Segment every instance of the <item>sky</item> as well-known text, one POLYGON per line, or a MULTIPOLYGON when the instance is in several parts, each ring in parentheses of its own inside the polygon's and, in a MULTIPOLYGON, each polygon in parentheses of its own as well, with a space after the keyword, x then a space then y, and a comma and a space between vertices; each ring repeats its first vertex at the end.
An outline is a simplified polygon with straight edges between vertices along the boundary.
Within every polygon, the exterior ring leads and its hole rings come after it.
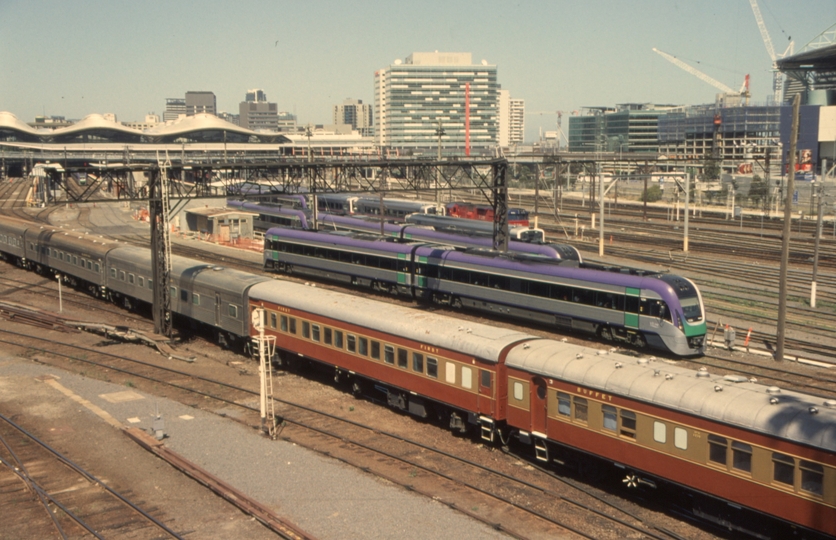
MULTIPOLYGON (((373 104, 373 72, 418 51, 471 52, 475 64, 483 59, 497 67, 499 84, 515 98, 525 99, 526 142, 535 142, 542 131, 557 129, 557 111, 564 111, 563 132, 568 131, 568 114, 585 107, 633 103, 695 104, 713 102, 717 90, 653 53, 653 47, 672 54, 732 88, 739 88, 748 73, 753 102, 765 102, 771 91, 771 64, 748 0, 633 0, 447 1, 321 0, 295 1, 151 0, 0 0, 0 111, 10 112, 26 123, 43 114, 78 119, 92 113, 115 113, 119 121, 140 121, 150 112, 162 115, 166 98, 183 97, 186 91, 213 91, 219 110, 236 114, 248 88, 261 88, 280 110, 296 113, 299 124, 332 122, 332 107, 349 97, 373 104)), ((836 3, 832 0, 757 0, 777 54, 783 53, 791 38, 797 51, 836 22, 836 3)))

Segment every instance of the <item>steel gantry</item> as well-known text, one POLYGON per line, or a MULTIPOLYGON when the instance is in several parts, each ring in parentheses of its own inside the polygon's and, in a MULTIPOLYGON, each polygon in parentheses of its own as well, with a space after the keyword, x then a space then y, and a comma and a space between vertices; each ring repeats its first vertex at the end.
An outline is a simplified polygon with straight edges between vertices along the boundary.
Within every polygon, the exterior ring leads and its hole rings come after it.
POLYGON ((169 282, 171 276, 170 215, 169 201, 180 203, 193 199, 242 196, 267 198, 280 193, 350 193, 425 194, 428 200, 436 200, 438 192, 450 194, 464 192, 481 194, 494 211, 494 248, 503 251, 508 249, 508 195, 506 179, 507 161, 503 158, 484 160, 422 160, 418 159, 376 160, 327 160, 313 161, 285 160, 247 164, 237 163, 192 163, 167 156, 156 163, 123 163, 74 166, 69 163, 49 171, 54 204, 73 203, 140 202, 148 204, 150 224, 154 296, 154 324, 156 333, 170 336, 172 329, 171 301, 169 282), (242 183, 264 187, 262 196, 242 189, 242 183))

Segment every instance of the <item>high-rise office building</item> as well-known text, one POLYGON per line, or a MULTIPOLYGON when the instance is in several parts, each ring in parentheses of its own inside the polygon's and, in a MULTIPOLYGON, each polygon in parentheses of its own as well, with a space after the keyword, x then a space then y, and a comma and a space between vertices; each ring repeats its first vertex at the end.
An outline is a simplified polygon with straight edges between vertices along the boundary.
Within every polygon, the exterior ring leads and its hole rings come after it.
POLYGON ((337 125, 342 124, 350 125, 353 130, 357 130, 364 135, 370 135, 373 129, 372 116, 372 106, 369 104, 363 104, 362 100, 347 99, 341 104, 335 105, 333 109, 333 123, 337 125))
POLYGON ((266 102, 267 100, 265 92, 261 89, 249 89, 246 93, 245 101, 250 102, 266 102))
POLYGON ((498 139, 498 99, 497 68, 483 60, 480 64, 473 64, 471 53, 415 52, 403 61, 397 60, 391 65, 375 72, 375 96, 374 119, 376 143, 381 146, 394 146, 435 148, 438 143, 437 129, 443 129, 442 146, 463 148, 469 134, 469 145, 474 148, 496 146, 498 139))
POLYGON ((182 98, 167 98, 165 109, 163 115, 163 121, 166 122, 177 120, 181 116, 186 116, 186 101, 182 98))
POLYGON ((499 90, 499 102, 498 109, 499 127, 498 144, 502 147, 506 148, 516 144, 522 144, 524 140, 524 115, 525 113, 524 100, 520 99, 512 99, 508 90, 499 90))
POLYGON ((277 131, 278 127, 278 115, 277 104, 263 101, 258 102, 249 100, 239 103, 239 124, 241 127, 253 130, 264 130, 277 131))
POLYGON ((216 115, 217 113, 216 98, 213 92, 209 91, 187 91, 185 97, 186 115, 191 116, 202 113, 206 113, 216 115))

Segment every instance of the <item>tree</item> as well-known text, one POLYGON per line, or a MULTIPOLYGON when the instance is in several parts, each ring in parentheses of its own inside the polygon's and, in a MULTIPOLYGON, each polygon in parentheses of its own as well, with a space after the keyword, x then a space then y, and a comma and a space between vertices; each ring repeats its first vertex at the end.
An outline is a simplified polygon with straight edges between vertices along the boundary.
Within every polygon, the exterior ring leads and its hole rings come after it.
POLYGON ((703 162, 701 180, 707 182, 715 181, 719 179, 721 170, 719 165, 717 161, 711 157, 706 157, 703 162))
POLYGON ((649 186, 645 193, 643 193, 642 197, 642 201, 647 202, 656 202, 662 199, 663 193, 661 188, 658 184, 654 184, 649 186))
POLYGON ((748 197, 752 202, 753 206, 758 207, 762 201, 765 201, 768 195, 768 187, 765 181, 758 175, 754 175, 750 185, 748 197))

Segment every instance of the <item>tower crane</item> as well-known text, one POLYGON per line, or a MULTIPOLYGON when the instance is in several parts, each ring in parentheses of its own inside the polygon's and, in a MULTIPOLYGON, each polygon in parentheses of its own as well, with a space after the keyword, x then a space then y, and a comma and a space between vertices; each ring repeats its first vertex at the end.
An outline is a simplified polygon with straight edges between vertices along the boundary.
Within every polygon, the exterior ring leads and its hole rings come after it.
POLYGON ((773 63, 773 97, 776 104, 783 102, 784 88, 784 77, 777 67, 777 58, 783 58, 793 52, 794 44, 791 40, 786 50, 780 56, 776 55, 771 39, 767 30, 757 2, 757 0, 749 0, 762 38, 768 53, 773 63))
MULTIPOLYGON (((535 111, 525 112, 526 115, 537 115, 541 116, 548 115, 557 115, 557 147, 560 148, 560 139, 563 138, 568 145, 568 140, 562 130, 562 117, 567 111, 557 110, 558 111, 551 110, 553 111, 535 111)), ((578 111, 572 111, 571 114, 576 115, 578 111)))
POLYGON ((740 91, 736 91, 723 83, 718 81, 675 57, 656 48, 651 49, 673 64, 703 81, 715 87, 725 94, 730 95, 737 95, 749 98, 749 75, 746 75, 743 85, 740 91))

